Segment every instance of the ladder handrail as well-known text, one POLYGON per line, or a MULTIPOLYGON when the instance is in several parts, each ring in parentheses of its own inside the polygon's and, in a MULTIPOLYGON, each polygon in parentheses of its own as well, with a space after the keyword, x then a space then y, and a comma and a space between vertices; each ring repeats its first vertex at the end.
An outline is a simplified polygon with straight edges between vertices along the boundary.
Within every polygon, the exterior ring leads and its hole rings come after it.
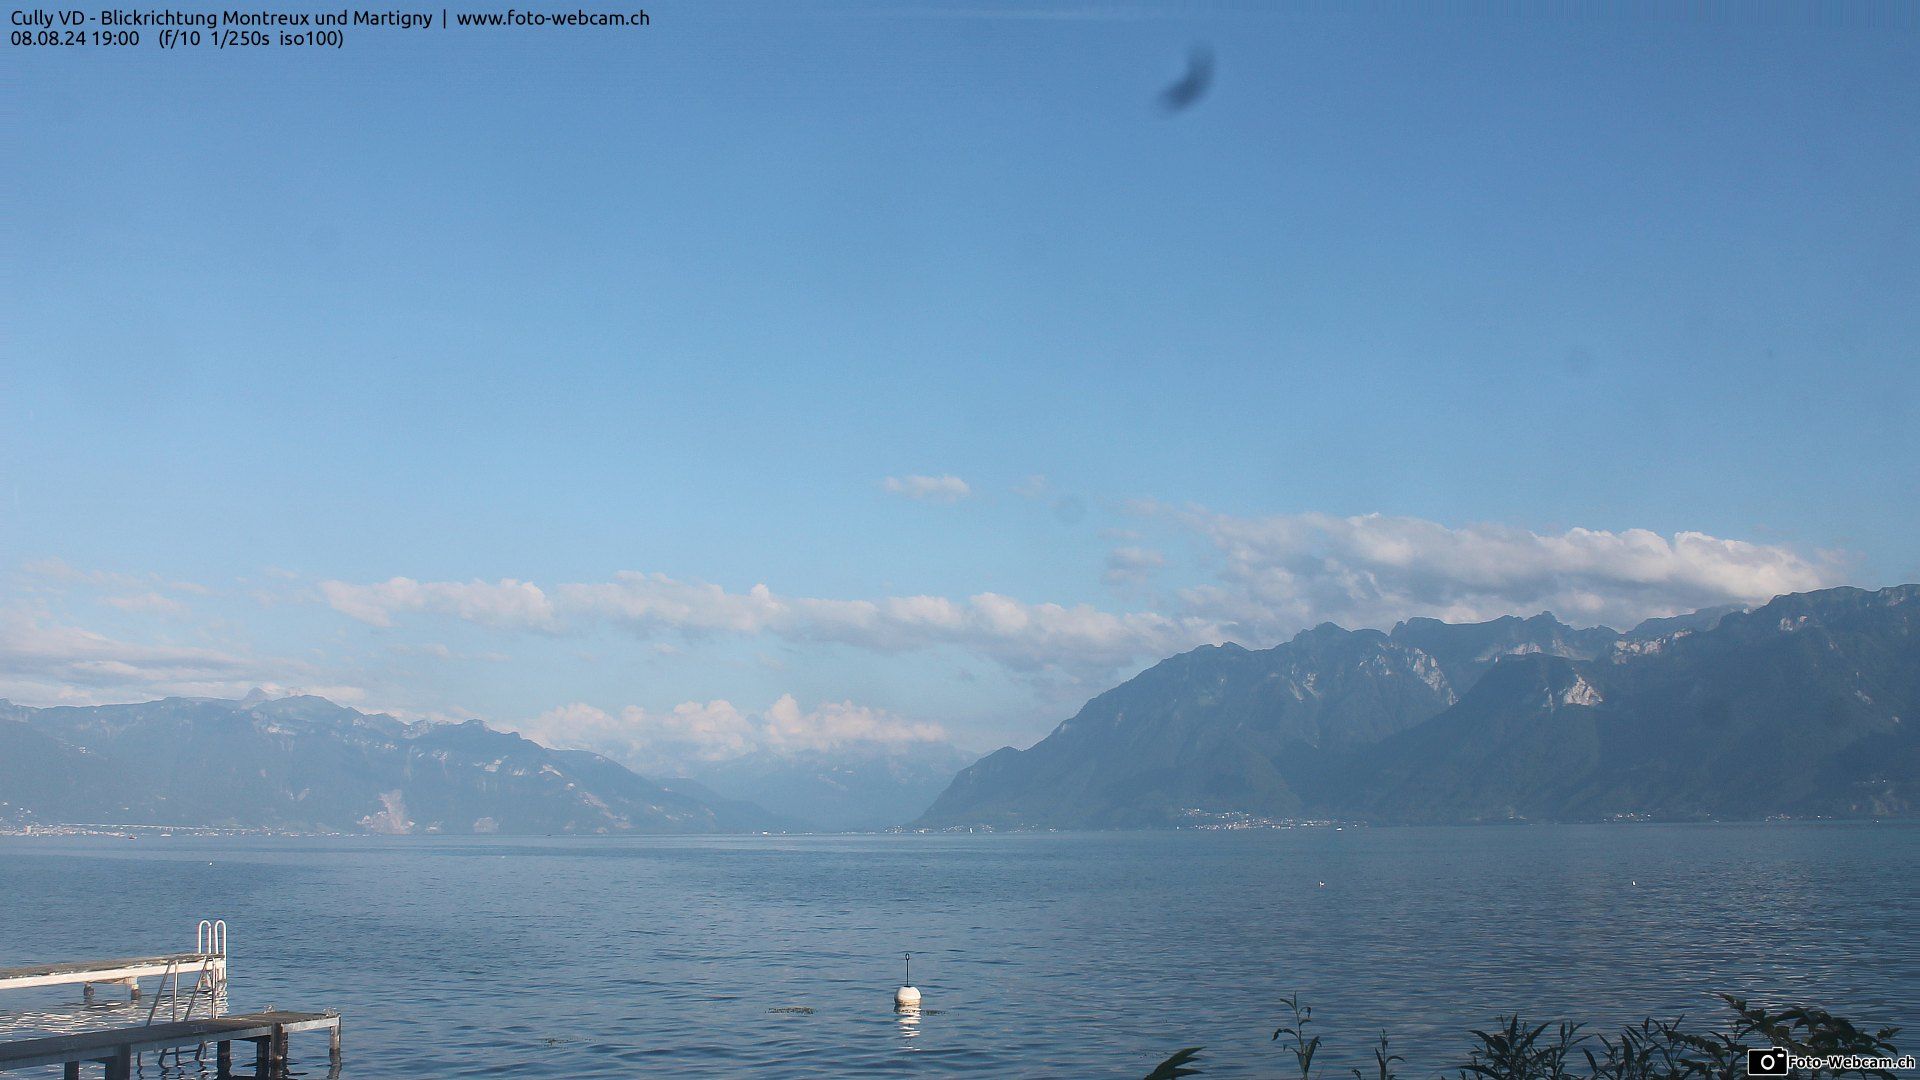
POLYGON ((196 952, 205 955, 214 955, 224 958, 227 954, 228 936, 227 925, 223 919, 215 920, 201 919, 196 928, 196 952))

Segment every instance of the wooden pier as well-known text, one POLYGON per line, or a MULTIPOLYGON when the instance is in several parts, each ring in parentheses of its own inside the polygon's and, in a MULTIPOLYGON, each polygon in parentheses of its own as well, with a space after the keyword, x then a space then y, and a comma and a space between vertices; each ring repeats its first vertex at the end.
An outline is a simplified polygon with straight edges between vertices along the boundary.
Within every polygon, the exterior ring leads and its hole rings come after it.
POLYGON ((220 920, 202 920, 197 928, 194 952, 91 961, 75 961, 0 968, 0 990, 80 984, 90 1005, 96 983, 126 985, 134 999, 141 997, 140 978, 158 977, 159 988, 144 1024, 0 1042, 0 1072, 62 1064, 66 1080, 79 1080, 83 1064, 104 1064, 106 1080, 130 1080, 144 1053, 174 1054, 177 1061, 187 1046, 202 1054, 207 1043, 215 1043, 217 1076, 232 1077, 232 1049, 235 1042, 255 1043, 255 1077, 265 1080, 286 1075, 288 1036, 300 1032, 323 1030, 329 1032, 329 1059, 337 1075, 341 1052, 341 1019, 337 1012, 298 1012, 274 1010, 238 1015, 220 1015, 226 999, 228 960, 226 923, 220 920), (194 1017, 195 1010, 204 1000, 206 1016, 194 1017), (163 997, 169 1003, 166 1016, 158 1014, 163 997), (193 980, 183 988, 183 976, 193 980))
MULTIPOLYGON (((197 925, 194 952, 94 961, 78 961, 0 968, 0 990, 81 983, 87 1003, 93 1003, 95 983, 125 984, 134 1000, 141 996, 140 978, 157 976, 164 991, 167 980, 171 977, 177 999, 182 975, 194 975, 194 992, 212 995, 225 988, 228 965, 228 932, 225 920, 203 919, 197 925)), ((168 1019, 186 1019, 176 1015, 168 1019)))
POLYGON ((289 1034, 326 1029, 330 1036, 330 1061, 337 1067, 341 1054, 340 1017, 335 1013, 308 1013, 277 1011, 152 1024, 0 1043, 0 1072, 63 1064, 66 1080, 78 1080, 84 1063, 99 1062, 105 1066, 105 1080, 130 1080, 136 1057, 142 1053, 215 1043, 217 1076, 231 1076, 233 1042, 255 1043, 255 1076, 264 1079, 284 1075, 289 1034))
POLYGON ((94 961, 75 961, 16 967, 0 968, 0 990, 81 983, 91 999, 93 984, 118 984, 127 986, 133 998, 140 997, 139 979, 207 973, 218 982, 225 982, 227 962, 224 954, 194 952, 94 961))

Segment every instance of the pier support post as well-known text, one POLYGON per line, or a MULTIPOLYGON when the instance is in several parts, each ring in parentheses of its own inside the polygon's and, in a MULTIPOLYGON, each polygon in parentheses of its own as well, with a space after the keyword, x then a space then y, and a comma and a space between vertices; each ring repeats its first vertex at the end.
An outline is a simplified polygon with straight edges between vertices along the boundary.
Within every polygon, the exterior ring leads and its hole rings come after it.
POLYGON ((95 987, 93 983, 89 982, 83 984, 83 999, 85 1004, 89 1006, 93 1005, 95 1001, 95 987))
POLYGON ((253 1039, 256 1051, 255 1073, 258 1080, 263 1080, 273 1074, 270 1071, 269 1039, 265 1038, 253 1039))
POLYGON ((341 1023, 337 1018, 329 1032, 329 1060, 330 1064, 337 1067, 341 1062, 342 1044, 341 1023))
POLYGON ((64 1063, 63 1070, 63 1080, 79 1080, 80 1074, 80 1063, 76 1061, 69 1061, 64 1063))
POLYGON ((232 1044, 230 1040, 222 1040, 216 1044, 216 1076, 222 1080, 226 1080, 231 1076, 232 1060, 232 1044))
POLYGON ((141 990, 138 978, 130 978, 125 981, 129 991, 131 1000, 139 1000, 141 996, 141 990))
POLYGON ((116 1051, 114 1056, 106 1060, 106 1080, 131 1080, 132 1068, 132 1053, 130 1048, 123 1047, 116 1051))

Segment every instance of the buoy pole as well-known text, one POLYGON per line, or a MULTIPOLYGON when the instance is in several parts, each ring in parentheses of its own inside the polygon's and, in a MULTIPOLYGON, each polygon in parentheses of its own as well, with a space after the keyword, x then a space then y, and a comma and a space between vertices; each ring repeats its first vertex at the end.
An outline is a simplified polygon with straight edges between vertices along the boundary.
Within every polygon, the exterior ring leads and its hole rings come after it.
POLYGON ((919 990, 912 985, 911 974, 911 952, 903 954, 906 964, 906 984, 902 986, 896 991, 895 1000, 896 1008, 916 1008, 920 1005, 921 996, 919 990))

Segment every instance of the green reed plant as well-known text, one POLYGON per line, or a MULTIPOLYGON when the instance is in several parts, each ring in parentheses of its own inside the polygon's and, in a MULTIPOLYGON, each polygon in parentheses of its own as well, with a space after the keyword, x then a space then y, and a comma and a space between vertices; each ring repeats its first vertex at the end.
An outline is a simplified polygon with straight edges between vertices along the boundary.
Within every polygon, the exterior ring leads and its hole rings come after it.
MULTIPOLYGON (((1376 1064, 1376 1072, 1374 1080, 1396 1080, 1396 1074, 1392 1069, 1392 1063, 1405 1061, 1403 1057, 1387 1053, 1390 1043, 1385 1030, 1380 1033, 1378 1042, 1372 1051, 1376 1064)), ((1359 1068, 1352 1068, 1356 1080, 1368 1080, 1359 1068)))
MULTIPOLYGON (((1804 1057, 1897 1057, 1896 1026, 1870 1030, 1820 1008, 1805 1006, 1771 1010, 1725 993, 1716 995, 1734 1015, 1724 1029, 1689 1030, 1683 1017, 1668 1022, 1649 1018, 1610 1035, 1583 1032, 1584 1025, 1566 1022, 1530 1024, 1517 1015, 1498 1017, 1496 1028, 1471 1030, 1466 1060, 1452 1069, 1458 1080, 1746 1080, 1746 1049, 1764 1046, 1780 1047, 1804 1057)), ((1314 1080, 1313 1062, 1323 1040, 1308 1033, 1313 1011, 1295 995, 1280 1001, 1292 1017, 1271 1036, 1292 1055, 1301 1080, 1314 1080)), ((1202 1072, 1194 1063, 1203 1047, 1187 1047, 1160 1064, 1146 1080, 1169 1080, 1202 1072)), ((1373 1052, 1375 1063, 1372 1077, 1353 1067, 1354 1080, 1398 1080, 1393 1065, 1405 1059, 1389 1052, 1390 1040, 1383 1030, 1373 1052)), ((1796 1071, 1790 1080, 1808 1080, 1855 1075, 1882 1080, 1900 1080, 1894 1072, 1873 1069, 1796 1071)))
POLYGON ((1180 1077, 1199 1074, 1201 1070, 1196 1067, 1186 1067, 1200 1053, 1202 1047, 1189 1047, 1178 1051, 1157 1066, 1154 1071, 1146 1075, 1145 1080, 1175 1080, 1180 1077))
POLYGON ((1312 1007, 1301 1004, 1297 995, 1282 999, 1282 1003, 1291 1011, 1293 1018, 1291 1026, 1283 1026, 1275 1030, 1270 1041, 1279 1041, 1285 1035, 1289 1041, 1285 1045, 1296 1061, 1301 1080, 1311 1080, 1312 1060, 1321 1043, 1321 1038, 1317 1035, 1308 1040, 1305 1029, 1312 1023, 1312 1007))

